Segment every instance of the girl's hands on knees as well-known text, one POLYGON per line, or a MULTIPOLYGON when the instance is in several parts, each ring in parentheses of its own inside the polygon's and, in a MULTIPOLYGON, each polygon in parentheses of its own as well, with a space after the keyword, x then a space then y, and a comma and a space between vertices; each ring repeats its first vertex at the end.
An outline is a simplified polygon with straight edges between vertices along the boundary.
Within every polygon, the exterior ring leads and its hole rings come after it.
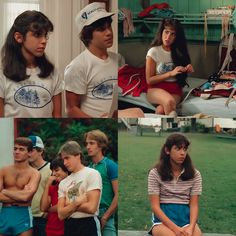
POLYGON ((182 228, 188 233, 189 236, 192 236, 194 231, 194 227, 192 225, 188 225, 188 226, 182 228))
POLYGON ((174 230, 174 232, 176 235, 177 236, 192 236, 187 232, 186 232, 185 228, 182 228, 177 226, 176 230, 174 230))

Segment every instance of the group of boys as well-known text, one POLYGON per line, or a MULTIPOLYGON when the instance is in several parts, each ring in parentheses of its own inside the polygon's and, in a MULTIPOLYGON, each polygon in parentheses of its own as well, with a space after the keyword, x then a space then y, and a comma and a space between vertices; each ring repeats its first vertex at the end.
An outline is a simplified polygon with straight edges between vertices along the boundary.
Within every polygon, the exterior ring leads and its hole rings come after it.
MULTIPOLYGON (((64 221, 64 231, 63 235, 100 236, 98 235, 109 236, 117 235, 114 219, 114 214, 117 208, 118 200, 118 168, 116 163, 104 156, 108 143, 108 139, 105 133, 99 130, 93 130, 85 134, 85 143, 91 162, 88 168, 84 164, 84 157, 80 145, 75 141, 69 141, 62 145, 59 151, 59 156, 63 161, 64 165, 71 174, 69 175, 59 183, 58 196, 57 213, 59 219, 64 221)), ((40 201, 48 179, 52 175, 48 162, 44 161, 44 145, 40 137, 36 136, 30 136, 28 137, 19 137, 15 139, 13 157, 14 155, 14 164, 0 169, 0 202, 2 205, 0 212, 0 235, 41 235, 46 235, 45 227, 47 220, 47 212, 40 212, 40 201)))

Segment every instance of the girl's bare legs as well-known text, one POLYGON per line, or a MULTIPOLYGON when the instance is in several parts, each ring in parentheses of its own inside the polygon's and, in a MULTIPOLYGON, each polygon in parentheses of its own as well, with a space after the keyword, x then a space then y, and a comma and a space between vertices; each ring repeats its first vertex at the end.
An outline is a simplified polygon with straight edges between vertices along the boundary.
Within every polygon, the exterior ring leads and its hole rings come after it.
POLYGON ((196 224, 193 234, 193 236, 202 236, 202 233, 198 225, 196 224))
POLYGON ((127 108, 129 109, 119 110, 118 111, 118 117, 131 118, 144 117, 144 113, 143 112, 140 108, 127 108))
POLYGON ((158 105, 156 108, 155 113, 158 114, 164 115, 165 114, 164 109, 165 108, 161 105, 158 105))
POLYGON ((153 227, 152 231, 152 235, 155 236, 176 236, 174 232, 164 225, 162 224, 158 225, 157 225, 153 227))
MULTIPOLYGON (((164 225, 162 224, 158 225, 157 225, 153 227, 152 231, 152 235, 155 236, 176 236, 174 232, 164 225)), ((198 225, 196 224, 194 231, 192 236, 202 236, 202 233, 198 225)))
MULTIPOLYGON (((148 89, 147 94, 147 98, 150 103, 154 104, 158 104, 162 106, 164 111, 164 114, 168 115, 170 112, 175 111, 176 111, 176 105, 181 101, 181 97, 177 95, 172 95, 168 92, 162 89, 156 88, 151 88, 153 89, 148 89)), ((161 107, 157 107, 156 112, 160 112, 162 109, 161 107)))

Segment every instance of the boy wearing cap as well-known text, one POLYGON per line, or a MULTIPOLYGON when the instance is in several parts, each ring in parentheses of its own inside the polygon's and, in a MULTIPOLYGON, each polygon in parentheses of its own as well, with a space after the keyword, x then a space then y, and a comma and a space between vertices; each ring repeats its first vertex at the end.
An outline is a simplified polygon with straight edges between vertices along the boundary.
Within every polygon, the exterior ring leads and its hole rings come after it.
POLYGON ((14 142, 14 164, 9 166, 3 167, 0 171, 0 201, 3 205, 0 211, 0 235, 17 235, 32 236, 32 225, 31 204, 31 200, 38 187, 40 179, 40 175, 38 171, 31 167, 28 162, 30 152, 32 151, 32 143, 30 139, 25 137, 17 137, 14 142))
POLYGON ((106 134, 100 130, 93 130, 88 132, 84 135, 86 148, 87 148, 88 155, 92 161, 89 167, 96 169, 101 175, 102 179, 103 188, 101 200, 99 208, 99 215, 101 223, 102 231, 102 236, 115 236, 117 235, 114 218, 114 215, 117 209, 118 203, 118 167, 116 163, 110 159, 105 156, 105 151, 107 148, 108 143, 108 139, 106 134))
POLYGON ((102 188, 102 183, 100 174, 96 170, 84 166, 83 161, 84 157, 80 146, 77 142, 73 141, 68 141, 61 147, 59 153, 64 162, 64 164, 68 170, 72 172, 69 176, 62 180, 59 185, 58 198, 58 203, 57 207, 58 211, 58 216, 61 220, 65 219, 64 224, 64 236, 101 236, 100 223, 97 217, 99 208, 99 205, 102 188))
POLYGON ((65 84, 67 107, 67 112, 69 117, 87 118, 90 117, 107 117, 112 105, 113 88, 117 81, 117 65, 118 59, 117 54, 107 51, 113 44, 113 33, 111 25, 112 21, 112 16, 115 13, 110 13, 106 11, 103 3, 94 2, 88 5, 77 14, 76 23, 79 29, 80 37, 86 48, 83 52, 74 59, 65 69, 65 84))
POLYGON ((29 161, 30 165, 36 169, 40 172, 41 178, 38 189, 34 196, 32 200, 32 204, 33 226, 33 235, 36 236, 46 236, 46 228, 47 218, 46 220, 47 214, 43 212, 41 212, 40 208, 40 204, 41 198, 43 194, 48 178, 51 176, 50 163, 45 161, 44 159, 45 153, 44 145, 42 140, 39 136, 35 136, 31 135, 33 136, 29 136, 33 144, 33 149, 30 155, 29 161))

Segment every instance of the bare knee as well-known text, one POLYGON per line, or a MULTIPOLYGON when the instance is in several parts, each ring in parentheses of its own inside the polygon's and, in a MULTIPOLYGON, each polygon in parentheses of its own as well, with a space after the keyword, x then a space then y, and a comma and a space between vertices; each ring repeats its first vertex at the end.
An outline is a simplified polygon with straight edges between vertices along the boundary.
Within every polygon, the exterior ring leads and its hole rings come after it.
POLYGON ((202 236, 202 233, 198 225, 196 223, 196 225, 194 229, 193 236, 202 236))
POLYGON ((175 102, 174 98, 167 98, 164 104, 169 107, 176 108, 176 100, 175 102))
POLYGON ((162 105, 158 105, 156 108, 156 109, 155 113, 158 114, 165 114, 164 107, 162 105))
POLYGON ((166 235, 171 236, 175 236, 175 234, 168 228, 162 224, 161 225, 157 225, 153 227, 152 231, 152 235, 155 236, 168 236, 166 235))
POLYGON ((164 102, 163 107, 164 105, 165 114, 169 114, 171 111, 175 111, 176 109, 176 100, 175 102, 174 98, 168 97, 164 102))
POLYGON ((118 117, 134 118, 140 117, 144 117, 144 115, 143 111, 139 108, 127 108, 129 109, 119 110, 118 113, 118 117))

